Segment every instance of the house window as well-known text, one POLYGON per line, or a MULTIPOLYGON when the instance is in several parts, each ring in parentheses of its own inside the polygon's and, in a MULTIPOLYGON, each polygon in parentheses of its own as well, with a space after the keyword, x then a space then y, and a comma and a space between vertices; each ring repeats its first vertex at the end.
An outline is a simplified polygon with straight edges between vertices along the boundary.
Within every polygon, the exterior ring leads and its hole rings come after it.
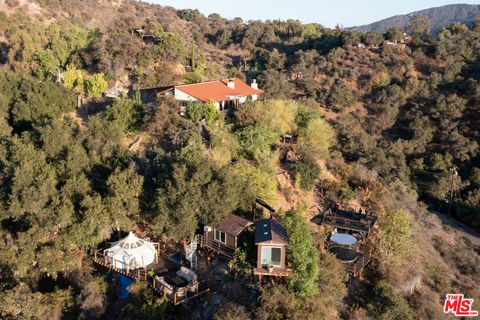
POLYGON ((214 240, 215 240, 222 243, 226 244, 226 233, 223 232, 219 230, 215 229, 214 234, 214 240))
POLYGON ((281 252, 282 248, 280 247, 266 246, 262 246, 261 251, 261 265, 263 266, 267 266, 271 263, 272 265, 277 267, 281 267, 281 252))

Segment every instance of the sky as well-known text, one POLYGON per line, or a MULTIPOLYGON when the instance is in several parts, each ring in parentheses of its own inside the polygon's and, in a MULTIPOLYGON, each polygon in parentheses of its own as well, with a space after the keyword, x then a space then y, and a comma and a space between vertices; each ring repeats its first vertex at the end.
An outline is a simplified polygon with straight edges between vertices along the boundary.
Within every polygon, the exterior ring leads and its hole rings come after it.
POLYGON ((404 14, 419 10, 448 4, 461 3, 475 4, 471 1, 425 0, 403 0, 397 1, 385 0, 288 0, 165 0, 147 0, 150 2, 182 9, 188 8, 193 9, 198 9, 206 15, 213 13, 218 13, 227 18, 241 17, 245 21, 252 20, 297 19, 305 23, 319 23, 328 27, 333 27, 338 24, 344 27, 356 26, 370 23, 399 14, 404 14))

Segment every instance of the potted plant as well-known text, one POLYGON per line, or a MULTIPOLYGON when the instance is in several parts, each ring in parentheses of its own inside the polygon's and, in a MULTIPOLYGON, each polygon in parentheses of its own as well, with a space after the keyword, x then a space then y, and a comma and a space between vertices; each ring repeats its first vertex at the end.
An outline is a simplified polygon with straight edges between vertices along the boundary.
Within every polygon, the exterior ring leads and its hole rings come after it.
POLYGON ((267 266, 267 269, 269 273, 273 272, 274 267, 272 261, 270 261, 267 266))

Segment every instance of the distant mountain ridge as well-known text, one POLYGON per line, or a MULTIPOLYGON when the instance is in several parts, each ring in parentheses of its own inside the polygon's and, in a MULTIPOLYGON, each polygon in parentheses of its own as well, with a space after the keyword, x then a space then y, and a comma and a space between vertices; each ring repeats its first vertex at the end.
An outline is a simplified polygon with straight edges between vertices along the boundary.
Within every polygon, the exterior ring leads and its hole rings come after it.
POLYGON ((414 16, 421 15, 425 16, 430 20, 432 33, 436 33, 444 27, 456 22, 467 23, 471 22, 474 17, 480 14, 480 5, 464 4, 454 4, 431 8, 413 12, 405 15, 398 15, 388 18, 366 25, 351 27, 354 29, 364 32, 374 31, 377 32, 386 32, 391 27, 400 27, 408 30, 410 23, 410 19, 414 16))

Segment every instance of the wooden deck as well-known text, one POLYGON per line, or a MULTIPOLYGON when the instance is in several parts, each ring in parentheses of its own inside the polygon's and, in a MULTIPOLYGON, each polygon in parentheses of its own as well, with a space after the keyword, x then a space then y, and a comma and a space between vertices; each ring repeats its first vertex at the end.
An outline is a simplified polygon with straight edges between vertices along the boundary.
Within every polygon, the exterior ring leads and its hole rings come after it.
POLYGON ((174 305, 178 305, 188 301, 197 297, 210 291, 207 280, 198 281, 197 283, 190 288, 185 287, 179 288, 173 291, 159 283, 154 277, 152 280, 152 288, 159 294, 167 297, 174 305))
POLYGON ((165 288, 155 280, 155 276, 163 276, 174 273, 180 269, 181 265, 173 261, 166 257, 159 255, 156 261, 144 268, 130 269, 120 269, 111 265, 108 261, 108 257, 103 254, 103 250, 98 250, 94 252, 93 262, 111 271, 125 276, 137 281, 146 281, 151 288, 160 295, 165 295, 173 304, 178 305, 186 302, 210 291, 206 280, 201 281, 197 281, 188 289, 185 287, 170 289, 165 288))
POLYGON ((260 276, 267 276, 282 277, 286 277, 290 275, 293 270, 294 269, 289 268, 281 269, 273 269, 272 272, 269 272, 268 269, 264 268, 255 268, 254 271, 254 275, 260 276))
POLYGON ((367 264, 370 262, 371 258, 371 252, 367 252, 369 253, 359 253, 359 257, 357 258, 355 262, 347 264, 346 268, 348 272, 354 276, 354 277, 358 277, 361 273, 367 264))
POLYGON ((347 230, 364 234, 369 235, 376 221, 376 217, 372 216, 360 215, 357 213, 340 210, 333 211, 329 210, 316 218, 312 219, 314 221, 318 221, 318 223, 336 228, 347 230))
POLYGON ((207 238, 202 235, 197 235, 197 241, 200 246, 223 256, 229 259, 233 259, 235 255, 235 250, 221 243, 207 238))

